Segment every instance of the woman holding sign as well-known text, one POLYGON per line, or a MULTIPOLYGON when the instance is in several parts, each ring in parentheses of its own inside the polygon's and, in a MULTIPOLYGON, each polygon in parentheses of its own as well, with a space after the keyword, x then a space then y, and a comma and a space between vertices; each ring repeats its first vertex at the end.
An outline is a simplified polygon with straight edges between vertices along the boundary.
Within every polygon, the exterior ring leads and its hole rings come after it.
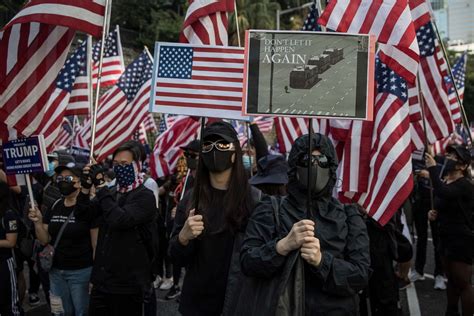
MULTIPOLYGON (((80 188, 80 180, 82 168, 73 161, 55 168, 57 185, 63 197, 55 202, 43 217, 38 208, 30 209, 29 218, 34 222, 37 239, 44 245, 49 245, 54 247, 52 266, 49 275, 51 290, 50 300, 52 315, 73 315, 78 316, 87 315, 89 303, 89 283, 93 262, 93 255, 97 239, 98 230, 92 218, 76 218, 75 213, 79 211, 76 204, 80 188)), ((43 269, 45 268, 40 259, 43 269)))

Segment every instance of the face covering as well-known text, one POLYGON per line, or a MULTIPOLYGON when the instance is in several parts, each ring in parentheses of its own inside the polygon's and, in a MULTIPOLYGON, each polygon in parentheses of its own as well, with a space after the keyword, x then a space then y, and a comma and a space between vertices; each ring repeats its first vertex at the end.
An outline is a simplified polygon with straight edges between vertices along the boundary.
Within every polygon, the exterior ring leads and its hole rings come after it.
POLYGON ((457 161, 447 158, 446 157, 444 168, 444 172, 449 172, 454 171, 457 164, 457 161))
POLYGON ((135 171, 133 165, 134 164, 128 164, 126 165, 117 165, 113 167, 113 169, 116 175, 116 180, 120 187, 127 187, 133 184, 135 180, 136 174, 135 176, 135 171))
POLYGON ((200 154, 202 155, 203 162, 209 171, 214 172, 221 172, 228 169, 232 167, 232 162, 231 158, 235 151, 221 151, 214 149, 209 152, 200 154))
MULTIPOLYGON (((310 167, 312 168, 311 175, 312 181, 310 184, 312 192, 316 194, 321 192, 325 188, 329 181, 330 177, 330 172, 329 168, 323 168, 318 165, 310 167)), ((307 190, 308 184, 308 167, 303 167, 297 166, 297 178, 300 184, 307 190)))
POLYGON ((197 159, 193 158, 186 158, 186 163, 188 168, 192 170, 195 170, 197 167, 197 159))
POLYGON ((245 155, 241 158, 243 158, 243 164, 245 169, 250 170, 252 167, 252 157, 248 155, 245 155))
POLYGON ((60 192, 63 196, 67 196, 73 193, 78 189, 74 187, 75 183, 73 182, 70 183, 65 181, 59 181, 57 185, 60 192))
POLYGON ((55 165, 54 162, 49 162, 48 165, 48 170, 45 172, 48 177, 52 177, 54 174, 55 165))

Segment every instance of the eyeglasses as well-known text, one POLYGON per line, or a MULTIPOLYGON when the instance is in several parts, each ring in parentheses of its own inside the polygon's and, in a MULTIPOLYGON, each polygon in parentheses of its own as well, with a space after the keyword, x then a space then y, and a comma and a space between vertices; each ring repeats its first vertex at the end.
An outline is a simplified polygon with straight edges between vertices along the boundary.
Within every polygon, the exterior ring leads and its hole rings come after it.
POLYGON ((75 182, 73 176, 57 176, 56 179, 56 183, 63 182, 65 182, 70 183, 75 182))
POLYGON ((198 154, 188 152, 184 152, 184 156, 187 158, 196 159, 198 156, 198 154))
MULTIPOLYGON (((311 165, 313 165, 317 164, 321 167, 323 168, 327 168, 329 167, 329 163, 328 159, 325 155, 321 154, 319 155, 311 155, 311 165)), ((309 159, 308 155, 306 154, 300 161, 298 165, 299 165, 303 167, 308 167, 309 159)))
POLYGON ((219 140, 215 142, 208 141, 204 142, 202 146, 202 152, 205 153, 209 152, 214 148, 218 149, 217 150, 225 152, 226 151, 234 151, 235 147, 233 143, 230 143, 223 140, 219 140))

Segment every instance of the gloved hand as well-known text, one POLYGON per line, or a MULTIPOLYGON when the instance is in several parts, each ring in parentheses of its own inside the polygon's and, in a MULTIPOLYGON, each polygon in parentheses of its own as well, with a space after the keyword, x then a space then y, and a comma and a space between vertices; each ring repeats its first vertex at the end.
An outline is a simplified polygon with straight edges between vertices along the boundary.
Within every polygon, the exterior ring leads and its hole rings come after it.
POLYGON ((94 186, 99 187, 105 185, 104 172, 105 171, 101 165, 95 164, 90 167, 90 176, 94 185, 94 186))
POLYGON ((88 164, 83 170, 81 175, 80 180, 82 188, 89 190, 92 186, 92 181, 90 177, 90 167, 88 164))

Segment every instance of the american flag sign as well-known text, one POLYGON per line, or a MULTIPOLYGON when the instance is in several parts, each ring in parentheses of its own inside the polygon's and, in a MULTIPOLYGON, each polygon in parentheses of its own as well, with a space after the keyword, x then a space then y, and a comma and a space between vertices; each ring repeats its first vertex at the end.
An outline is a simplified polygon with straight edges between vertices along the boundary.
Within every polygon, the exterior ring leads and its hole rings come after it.
POLYGON ((155 64, 153 74, 154 78, 151 107, 151 112, 155 112, 196 116, 201 116, 245 120, 249 118, 242 116, 242 95, 243 83, 244 49, 235 47, 225 47, 167 43, 157 43, 155 50, 155 64))

